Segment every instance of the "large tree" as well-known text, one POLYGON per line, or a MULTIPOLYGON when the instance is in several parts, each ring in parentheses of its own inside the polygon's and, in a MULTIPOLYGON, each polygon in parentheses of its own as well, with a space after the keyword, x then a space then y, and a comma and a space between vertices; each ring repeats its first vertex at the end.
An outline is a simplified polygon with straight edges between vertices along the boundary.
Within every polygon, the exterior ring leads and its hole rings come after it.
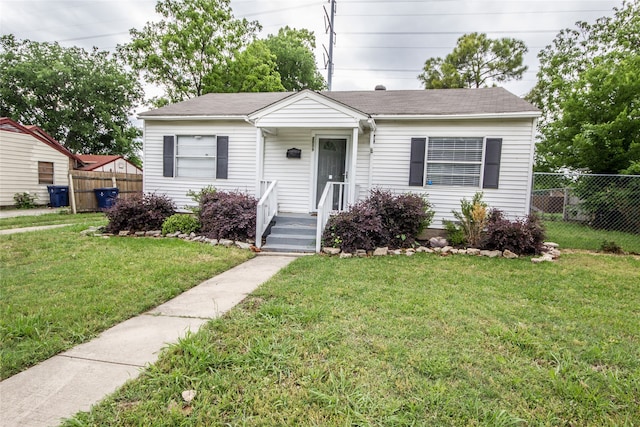
POLYGON ((154 101, 156 105, 180 101, 204 94, 208 89, 224 87, 217 79, 223 79, 239 52, 255 39, 255 33, 261 28, 258 22, 234 18, 230 5, 230 0, 160 0, 156 6, 156 12, 162 16, 160 22, 148 22, 142 30, 131 29, 132 42, 119 47, 119 51, 127 60, 133 69, 142 73, 146 81, 160 86, 165 92, 164 96, 154 101))
POLYGON ((594 23, 578 22, 575 29, 565 29, 558 34, 552 43, 539 53, 540 69, 537 76, 538 82, 527 97, 543 111, 539 127, 540 142, 537 147, 536 169, 541 170, 555 170, 565 167, 596 173, 640 173, 640 32, 640 3, 634 0, 626 2, 611 16, 600 18, 594 23))
POLYGON ((511 38, 491 39, 482 33, 472 33, 464 35, 457 40, 457 44, 453 51, 444 58, 437 57, 427 59, 423 71, 418 77, 426 89, 457 88, 479 88, 515 79, 520 79, 527 68, 523 63, 523 56, 528 50, 524 42, 511 38))
POLYGON ((0 116, 8 116, 21 123, 38 125, 72 151, 78 153, 105 154, 120 154, 135 160, 140 147, 139 130, 130 123, 129 117, 133 115, 133 109, 143 100, 143 93, 135 73, 126 70, 123 64, 107 52, 95 49, 89 52, 77 47, 65 48, 56 43, 35 42, 27 40, 18 40, 12 35, 5 35, 0 38, 0 116))
POLYGON ((303 89, 322 90, 326 88, 326 83, 323 77, 318 70, 313 50, 316 46, 316 42, 314 33, 305 29, 293 29, 287 26, 278 31, 278 35, 269 35, 266 40, 266 44, 268 48, 276 57, 276 69, 280 75, 282 84, 287 91, 298 91, 303 89))

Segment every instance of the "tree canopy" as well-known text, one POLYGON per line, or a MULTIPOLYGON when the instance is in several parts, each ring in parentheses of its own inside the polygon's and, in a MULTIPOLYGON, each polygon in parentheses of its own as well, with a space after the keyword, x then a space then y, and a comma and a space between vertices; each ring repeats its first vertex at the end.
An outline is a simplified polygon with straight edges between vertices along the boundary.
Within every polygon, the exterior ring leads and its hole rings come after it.
POLYGON ((164 96, 151 101, 157 106, 180 101, 212 92, 242 92, 299 90, 303 88, 324 89, 324 81, 316 69, 315 57, 312 50, 315 46, 315 36, 309 30, 298 30, 287 27, 280 30, 277 35, 271 35, 265 40, 257 40, 257 33, 262 28, 258 22, 234 18, 229 0, 160 0, 156 6, 156 12, 162 16, 162 21, 147 23, 142 30, 131 29, 131 43, 117 47, 119 52, 134 70, 141 73, 146 81, 160 86, 164 91, 164 96))
POLYGON ((426 59, 423 71, 418 77, 426 89, 469 88, 480 88, 515 79, 520 79, 527 68, 523 63, 523 58, 528 49, 522 41, 510 38, 491 39, 482 33, 470 33, 458 38, 456 47, 444 59, 439 57, 426 59))
POLYGON ((540 142, 537 147, 536 169, 544 171, 570 168, 596 173, 640 173, 640 78, 640 4, 636 1, 625 2, 611 17, 602 17, 593 24, 578 22, 575 29, 565 29, 558 34, 552 43, 539 53, 540 67, 537 84, 526 97, 543 111, 539 127, 540 142))
POLYGON ((303 89, 322 90, 326 88, 326 83, 323 77, 318 71, 313 50, 316 46, 315 35, 311 31, 304 29, 293 29, 287 26, 278 31, 278 35, 269 35, 266 40, 266 45, 276 58, 276 69, 280 75, 282 84, 287 91, 298 91, 303 89))
POLYGON ((117 47, 119 51, 135 71, 141 72, 145 80, 161 87, 165 93, 163 98, 154 100, 156 105, 177 102, 207 93, 207 88, 221 90, 217 81, 227 75, 230 64, 235 58, 239 51, 255 39, 255 34, 260 28, 259 22, 234 18, 230 5, 230 0, 159 0, 155 11, 163 17, 160 21, 147 23, 142 30, 130 29, 131 43, 117 47))
POLYGON ((138 162, 136 154, 140 147, 139 130, 130 123, 128 118, 133 114, 133 109, 143 100, 143 93, 136 74, 124 69, 124 65, 109 53, 95 49, 89 52, 77 47, 65 48, 56 43, 36 42, 16 39, 13 35, 0 36, 0 116, 6 116, 25 124, 36 124, 75 153, 96 154, 120 154, 138 162))

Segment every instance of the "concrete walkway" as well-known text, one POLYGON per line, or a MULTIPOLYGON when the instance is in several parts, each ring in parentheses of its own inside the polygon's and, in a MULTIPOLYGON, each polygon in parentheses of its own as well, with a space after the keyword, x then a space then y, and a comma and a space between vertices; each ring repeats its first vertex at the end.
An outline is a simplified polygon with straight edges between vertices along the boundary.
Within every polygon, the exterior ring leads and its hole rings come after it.
POLYGON ((34 226, 29 227, 17 228, 10 229, 0 230, 0 235, 7 235, 11 234, 28 232, 45 230, 59 228, 68 226, 73 224, 58 224, 54 225, 34 226))
POLYGON ((27 426, 34 427, 58 425, 62 418, 69 418, 79 411, 85 411, 130 379, 136 378, 144 366, 155 362, 161 349, 169 343, 174 343, 188 331, 196 331, 206 322, 223 314, 241 301, 250 293, 280 270, 294 260, 295 256, 260 255, 236 267, 210 279, 146 313, 128 320, 109 329, 93 340, 51 358, 0 383, 0 426, 27 426))
POLYGON ((33 209, 4 209, 0 210, 0 218, 9 218, 23 216, 37 216, 47 214, 56 214, 69 209, 67 208, 35 208, 33 209))

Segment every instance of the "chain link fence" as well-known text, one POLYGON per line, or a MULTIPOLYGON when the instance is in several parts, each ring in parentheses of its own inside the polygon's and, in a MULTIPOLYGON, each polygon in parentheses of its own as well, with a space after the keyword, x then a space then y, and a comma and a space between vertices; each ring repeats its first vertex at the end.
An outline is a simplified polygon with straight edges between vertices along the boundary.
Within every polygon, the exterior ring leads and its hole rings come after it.
POLYGON ((616 232, 610 235, 620 244, 630 243, 634 246, 640 242, 640 175, 605 175, 566 173, 534 173, 534 178, 531 205, 531 211, 541 216, 545 222, 554 221, 560 226, 565 223, 568 230, 579 232, 580 228, 576 228, 577 224, 591 229, 616 232))

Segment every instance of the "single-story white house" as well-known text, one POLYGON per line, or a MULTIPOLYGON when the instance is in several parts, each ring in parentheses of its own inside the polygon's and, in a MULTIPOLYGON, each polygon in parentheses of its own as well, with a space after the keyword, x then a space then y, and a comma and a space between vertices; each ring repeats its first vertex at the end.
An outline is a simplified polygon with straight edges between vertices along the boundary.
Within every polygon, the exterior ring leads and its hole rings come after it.
POLYGON ((1 117, 0 122, 0 207, 14 206, 15 202, 13 198, 16 193, 22 193, 26 192, 37 196, 36 204, 45 205, 49 202, 48 185, 67 186, 69 170, 80 164, 80 160, 72 153, 40 128, 33 126, 24 126, 7 117, 1 117))
POLYGON ((138 175, 142 175, 143 171, 133 163, 126 159, 121 155, 103 155, 79 154, 77 156, 82 162, 84 165, 77 169, 85 171, 107 172, 118 173, 122 173, 138 175))
POLYGON ((303 215, 316 214, 319 223, 326 221, 327 213, 366 197, 371 189, 380 188, 427 195, 436 213, 431 227, 442 228, 442 219, 452 219, 451 210, 460 210, 460 200, 481 190, 488 205, 502 210, 510 217, 524 217, 529 211, 536 122, 541 113, 536 107, 502 88, 479 89, 342 91, 316 92, 308 90, 292 93, 224 93, 210 94, 140 114, 144 122, 144 191, 168 195, 179 206, 193 204, 186 192, 212 185, 221 190, 242 191, 263 199, 258 218, 259 232, 275 212, 303 215))

